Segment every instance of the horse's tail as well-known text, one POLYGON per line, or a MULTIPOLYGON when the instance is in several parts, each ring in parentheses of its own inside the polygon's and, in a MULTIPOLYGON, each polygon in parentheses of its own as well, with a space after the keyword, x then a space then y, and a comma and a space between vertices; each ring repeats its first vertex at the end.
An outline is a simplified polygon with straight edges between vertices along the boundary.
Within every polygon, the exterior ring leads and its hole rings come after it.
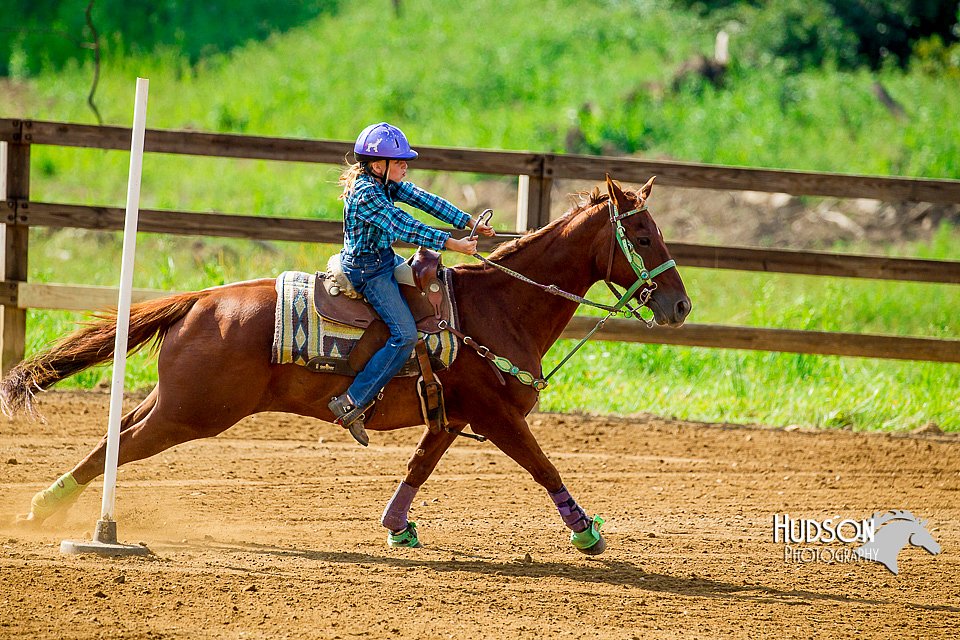
MULTIPOLYGON (((72 375, 113 358, 116 335, 116 310, 96 314, 94 319, 45 350, 18 364, 0 382, 0 410, 9 417, 23 410, 35 415, 32 401, 36 390, 43 390, 72 375)), ((206 291, 196 291, 135 304, 131 307, 128 340, 128 353, 136 351, 153 339, 153 347, 158 348, 169 328, 188 313, 206 291)))

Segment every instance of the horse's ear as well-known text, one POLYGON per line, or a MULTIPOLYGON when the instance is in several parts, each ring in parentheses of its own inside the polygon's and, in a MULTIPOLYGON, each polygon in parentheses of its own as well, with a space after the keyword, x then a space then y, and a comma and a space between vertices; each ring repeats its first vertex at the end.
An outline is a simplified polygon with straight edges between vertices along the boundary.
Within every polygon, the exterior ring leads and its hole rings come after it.
POLYGON ((610 200, 616 202, 615 194, 617 189, 613 181, 608 173, 605 174, 607 189, 610 200))
POLYGON ((620 187, 616 182, 612 180, 609 174, 606 174, 607 189, 611 202, 615 203, 619 211, 625 211, 630 207, 630 203, 620 187))
POLYGON ((641 196, 644 201, 651 195, 652 189, 656 176, 652 176, 644 185, 640 190, 641 196))

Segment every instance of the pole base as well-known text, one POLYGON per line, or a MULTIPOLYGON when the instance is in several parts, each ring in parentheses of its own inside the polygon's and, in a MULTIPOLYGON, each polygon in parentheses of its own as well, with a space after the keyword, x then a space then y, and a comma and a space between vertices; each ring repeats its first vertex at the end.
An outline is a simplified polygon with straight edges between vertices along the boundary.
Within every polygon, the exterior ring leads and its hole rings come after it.
POLYGON ((136 556, 151 555, 150 549, 145 546, 121 544, 117 542, 117 529, 116 522, 111 520, 98 520, 92 541, 71 541, 65 540, 61 542, 60 551, 65 554, 72 554, 93 553, 106 556, 136 556))

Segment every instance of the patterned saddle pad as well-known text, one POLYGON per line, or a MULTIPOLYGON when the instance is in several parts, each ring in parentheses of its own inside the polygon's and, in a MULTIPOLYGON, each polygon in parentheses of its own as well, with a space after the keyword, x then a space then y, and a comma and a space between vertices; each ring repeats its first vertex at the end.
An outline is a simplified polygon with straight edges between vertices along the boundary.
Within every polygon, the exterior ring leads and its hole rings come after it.
MULTIPOLYGON (((316 312, 314 301, 316 274, 294 271, 287 271, 280 274, 276 279, 277 302, 275 313, 275 326, 271 357, 271 362, 277 364, 296 364, 305 366, 316 357, 341 359, 346 360, 363 334, 362 329, 334 322, 322 317, 316 312)), ((459 344, 456 338, 447 330, 437 333, 420 333, 420 337, 424 339, 431 359, 440 363, 444 368, 452 364, 458 354, 459 344)), ((419 367, 406 367, 400 375, 419 375, 419 367)), ((411 361, 415 362, 415 356, 411 354, 411 361)))

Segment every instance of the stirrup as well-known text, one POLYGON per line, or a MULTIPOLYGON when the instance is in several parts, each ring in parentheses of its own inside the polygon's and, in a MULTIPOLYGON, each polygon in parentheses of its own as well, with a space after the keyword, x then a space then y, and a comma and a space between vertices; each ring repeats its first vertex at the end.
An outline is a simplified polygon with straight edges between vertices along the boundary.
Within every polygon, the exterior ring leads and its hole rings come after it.
POLYGON ((334 415, 334 423, 348 430, 351 435, 361 446, 369 446, 369 438, 364 426, 364 412, 370 408, 373 402, 364 407, 355 406, 350 400, 348 394, 346 393, 332 399, 328 407, 334 415))

